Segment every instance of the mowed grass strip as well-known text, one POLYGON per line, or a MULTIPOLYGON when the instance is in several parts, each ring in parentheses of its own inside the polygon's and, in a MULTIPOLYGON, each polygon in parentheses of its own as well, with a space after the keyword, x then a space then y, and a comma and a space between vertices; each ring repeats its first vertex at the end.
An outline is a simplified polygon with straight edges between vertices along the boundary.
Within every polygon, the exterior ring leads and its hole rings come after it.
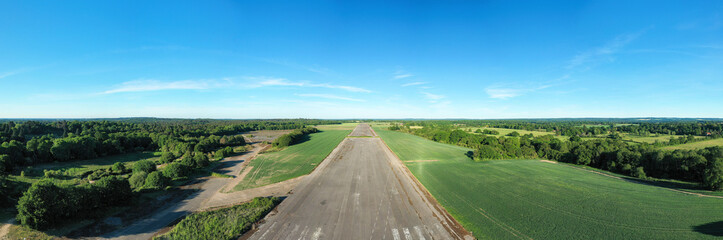
POLYGON ((417 136, 375 127, 374 131, 381 137, 394 153, 398 155, 400 159, 404 161, 411 160, 430 160, 445 159, 459 161, 466 161, 471 159, 466 154, 470 151, 474 151, 471 149, 453 145, 437 143, 417 136), (429 144, 429 142, 436 143, 434 144, 429 144))
POLYGON ((723 146, 723 138, 719 138, 717 139, 707 140, 696 142, 684 144, 669 146, 664 147, 661 149, 671 150, 675 150, 679 149, 684 150, 694 150, 706 148, 706 147, 723 146))
POLYGON ((713 239, 723 235, 722 223, 723 219, 723 199, 695 196, 647 185, 624 181, 563 164, 548 163, 537 160, 501 160, 478 163, 464 158, 463 151, 454 146, 438 143, 407 134, 382 130, 376 131, 403 161, 433 158, 440 161, 408 162, 404 163, 438 201, 467 229, 480 239, 713 239), (427 149, 434 149, 448 153, 447 157, 432 153, 427 149))
POLYGON ((314 126, 318 129, 323 131, 326 130, 352 130, 359 124, 357 123, 343 123, 339 124, 335 124, 321 125, 314 126))
POLYGON ((262 154, 250 162, 247 167, 251 166, 253 168, 238 185, 234 186, 234 191, 255 188, 287 180, 308 174, 351 132, 351 130, 326 130, 321 132, 308 135, 309 139, 303 142, 288 147, 281 151, 262 154))

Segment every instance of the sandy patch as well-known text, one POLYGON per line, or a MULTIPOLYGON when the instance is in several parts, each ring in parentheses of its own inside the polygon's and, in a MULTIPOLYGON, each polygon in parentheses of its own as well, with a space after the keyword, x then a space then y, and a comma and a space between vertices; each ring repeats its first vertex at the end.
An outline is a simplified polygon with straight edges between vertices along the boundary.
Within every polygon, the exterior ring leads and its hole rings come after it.
POLYGON ((557 162, 548 160, 540 160, 540 162, 552 163, 557 164, 557 162))

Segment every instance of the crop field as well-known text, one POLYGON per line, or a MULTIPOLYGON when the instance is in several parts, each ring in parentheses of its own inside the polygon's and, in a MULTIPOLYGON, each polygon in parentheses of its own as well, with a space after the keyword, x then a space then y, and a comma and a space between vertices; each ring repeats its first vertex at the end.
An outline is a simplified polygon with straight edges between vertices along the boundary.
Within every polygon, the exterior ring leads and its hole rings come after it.
MULTIPOLYGON (((517 132, 521 135, 531 134, 534 136, 555 135, 555 133, 553 132, 534 131, 530 131, 518 129, 495 128, 488 127, 480 128, 466 128, 462 127, 463 130, 471 129, 472 132, 476 131, 476 129, 485 129, 498 131, 500 134, 494 136, 504 136, 512 132, 517 132)), ((556 138, 558 138, 562 140, 565 140, 569 137, 563 136, 556 136, 556 138)))
POLYGON ((678 145, 670 146, 663 147, 663 149, 670 150, 682 149, 685 150, 693 150, 707 148, 705 147, 723 146, 723 138, 717 138, 719 139, 715 139, 702 141, 690 143, 678 145))
POLYGON ((320 125, 314 126, 318 129, 323 131, 326 130, 352 130, 359 124, 357 123, 344 123, 340 124, 336 124, 320 125))
POLYGON ((467 229, 480 239, 713 239, 723 235, 722 225, 723 199, 697 196, 676 192, 669 189, 630 182, 562 164, 551 163, 538 160, 501 160, 476 163, 466 158, 463 150, 451 145, 438 143, 406 134, 382 130, 376 131, 401 159, 411 171, 439 202, 467 229), (431 158, 438 161, 408 161, 431 158), (434 149, 441 154, 431 153, 426 149, 434 149))
POLYGON ((352 130, 326 130, 318 133, 310 134, 308 140, 288 147, 282 151, 267 153, 260 155, 249 163, 246 168, 253 167, 252 169, 238 185, 234 187, 234 191, 254 188, 295 178, 310 173, 352 130))

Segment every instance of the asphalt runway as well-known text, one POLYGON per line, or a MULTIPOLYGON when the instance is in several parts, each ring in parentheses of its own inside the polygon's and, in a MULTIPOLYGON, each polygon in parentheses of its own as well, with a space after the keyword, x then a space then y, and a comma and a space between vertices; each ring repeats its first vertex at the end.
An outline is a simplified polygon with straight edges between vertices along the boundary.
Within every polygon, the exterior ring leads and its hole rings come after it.
MULTIPOLYGON (((405 240, 418 239, 464 239, 472 236, 461 236, 458 225, 427 194, 411 177, 400 161, 386 146, 380 138, 346 138, 311 174, 304 178, 289 197, 281 203, 276 214, 267 216, 264 223, 248 238, 255 239, 381 239, 405 240)), ((373 130, 366 124, 359 124, 350 136, 375 136, 373 130)))
POLYGON ((375 132, 373 131, 369 125, 365 123, 360 123, 362 124, 358 124, 356 128, 348 135, 350 136, 376 136, 375 132))

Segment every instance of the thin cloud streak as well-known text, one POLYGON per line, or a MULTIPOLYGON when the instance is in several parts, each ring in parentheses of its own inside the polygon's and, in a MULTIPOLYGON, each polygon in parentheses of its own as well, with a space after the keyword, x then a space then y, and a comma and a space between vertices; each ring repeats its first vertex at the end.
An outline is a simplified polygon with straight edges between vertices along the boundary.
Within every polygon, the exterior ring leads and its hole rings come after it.
POLYGON ((443 95, 439 95, 426 92, 420 92, 428 99, 433 100, 437 100, 445 98, 445 96, 443 95))
POLYGON ((306 97, 311 97, 329 99, 338 100, 342 100, 358 102, 365 102, 365 100, 339 96, 335 95, 327 94, 296 94, 297 96, 306 97))
POLYGON ((148 80, 142 79, 140 80, 135 80, 122 83, 119 87, 102 92, 101 94, 110 94, 128 92, 141 92, 150 91, 173 90, 201 90, 221 87, 225 85, 212 80, 189 80, 166 82, 150 79, 148 80))
POLYGON ((572 69, 586 64, 600 61, 605 59, 609 59, 609 56, 615 54, 622 48, 638 38, 642 33, 627 34, 620 35, 615 38, 603 46, 581 53, 576 55, 571 59, 566 67, 568 69, 572 69))
POLYGON ((400 86, 405 87, 419 85, 426 84, 426 82, 410 82, 412 83, 407 83, 400 86))
POLYGON ((283 78, 264 78, 252 77, 247 79, 261 80, 257 84, 258 87, 267 86, 287 86, 310 87, 315 87, 335 89, 339 89, 347 91, 354 92, 371 93, 372 91, 362 88, 350 86, 338 85, 329 84, 325 83, 323 84, 319 84, 304 82, 293 82, 283 78))

